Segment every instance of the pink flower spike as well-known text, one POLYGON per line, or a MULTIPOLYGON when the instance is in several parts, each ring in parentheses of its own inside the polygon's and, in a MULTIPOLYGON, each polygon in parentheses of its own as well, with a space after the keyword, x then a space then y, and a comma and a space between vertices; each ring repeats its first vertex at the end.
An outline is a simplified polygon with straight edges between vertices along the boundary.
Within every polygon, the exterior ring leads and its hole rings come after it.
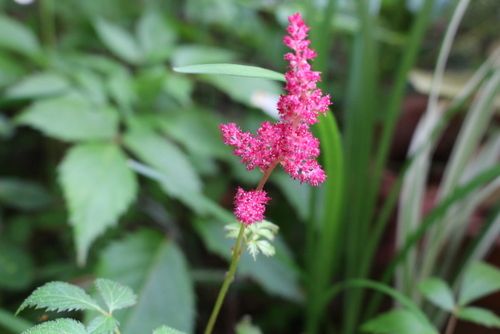
POLYGON ((239 187, 236 194, 234 202, 235 205, 234 212, 235 215, 238 220, 246 225, 249 225, 264 220, 264 214, 266 209, 266 205, 270 199, 265 191, 261 190, 246 191, 239 187))

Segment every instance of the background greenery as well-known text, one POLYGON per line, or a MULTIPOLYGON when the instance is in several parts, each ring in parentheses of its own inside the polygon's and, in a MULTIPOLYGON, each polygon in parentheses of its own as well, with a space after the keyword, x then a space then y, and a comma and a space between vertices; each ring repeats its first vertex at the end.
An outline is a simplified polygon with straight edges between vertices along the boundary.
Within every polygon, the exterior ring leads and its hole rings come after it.
MULTIPOLYGON (((333 96, 332 112, 315 129, 322 142, 322 161, 329 176, 326 184, 318 190, 293 182, 281 171, 272 176, 270 190, 273 200, 267 217, 281 227, 276 256, 255 261, 246 253, 218 324, 218 332, 232 332, 242 316, 249 313, 264 333, 357 333, 362 323, 391 308, 392 302, 364 289, 387 292, 387 285, 394 287, 399 305, 412 305, 440 329, 447 316, 425 301, 431 277, 443 279, 457 292, 468 265, 486 256, 495 244, 500 228, 498 205, 500 140, 498 133, 498 94, 500 87, 498 28, 499 7, 495 0, 465 1, 313 1, 217 0, 157 1, 41 0, 25 6, 6 0, 0 0, 0 247, 0 332, 18 333, 31 324, 59 316, 35 310, 24 311, 21 318, 12 314, 35 287, 51 280, 68 281, 88 288, 96 277, 109 278, 131 287, 139 297, 136 306, 117 314, 123 334, 148 333, 163 324, 191 333, 204 327, 230 257, 231 240, 225 239, 222 226, 234 219, 230 210, 235 185, 255 186, 260 173, 246 171, 219 138, 218 123, 236 120, 246 129, 255 129, 263 119, 275 117, 275 103, 282 89, 280 81, 211 74, 190 75, 173 72, 173 67, 209 63, 251 64, 281 72, 286 71, 282 41, 288 15, 299 9, 312 27, 311 36, 319 55, 313 66, 323 72, 323 88, 333 96), (352 282, 339 288, 338 282, 352 282)), ((398 316, 410 324, 416 319, 406 313, 398 316)), ((369 321, 363 330, 382 331, 369 321)), ((499 277, 487 270, 480 277, 499 277)), ((83 313, 69 313, 73 317, 84 319, 83 313)))

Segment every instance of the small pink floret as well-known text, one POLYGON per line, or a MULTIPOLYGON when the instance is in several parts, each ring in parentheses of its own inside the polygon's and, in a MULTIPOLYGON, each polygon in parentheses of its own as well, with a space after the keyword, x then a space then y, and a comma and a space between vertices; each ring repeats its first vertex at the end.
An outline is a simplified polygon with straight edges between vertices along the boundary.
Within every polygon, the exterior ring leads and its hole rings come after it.
POLYGON ((235 215, 238 220, 246 225, 249 225, 264 220, 264 214, 266 209, 266 205, 270 199, 265 191, 259 190, 246 191, 239 187, 236 194, 234 203, 235 207, 234 211, 235 215))

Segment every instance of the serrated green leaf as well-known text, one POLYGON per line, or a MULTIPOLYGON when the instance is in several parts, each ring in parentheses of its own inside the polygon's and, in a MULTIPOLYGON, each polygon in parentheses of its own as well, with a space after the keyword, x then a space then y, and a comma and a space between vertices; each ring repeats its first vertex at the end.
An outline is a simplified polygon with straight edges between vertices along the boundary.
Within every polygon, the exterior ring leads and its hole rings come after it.
POLYGON ((461 319, 467 321, 473 322, 478 324, 482 326, 493 328, 500 328, 500 318, 494 313, 488 310, 476 307, 465 307, 467 308, 460 309, 457 316, 461 319))
POLYGON ((93 319, 92 319, 87 327, 87 330, 89 334, 113 334, 118 325, 118 324, 117 320, 110 316, 105 315, 101 315, 97 317, 93 319))
POLYGON ((40 52, 41 50, 39 43, 34 33, 31 31, 24 25, 1 14, 0 19, 0 48, 2 48, 18 52, 25 55, 34 56, 40 52))
POLYGON ((0 202, 5 205, 23 210, 34 210, 42 208, 48 205, 52 201, 51 197, 46 190, 36 183, 14 178, 2 178, 0 181, 0 202))
POLYGON ((123 60, 136 65, 142 61, 143 56, 137 43, 132 35, 122 28, 103 19, 100 19, 95 22, 94 26, 100 39, 110 51, 123 60))
POLYGON ((281 81, 285 81, 284 75, 278 72, 263 68, 254 66, 222 63, 223 64, 202 64, 174 67, 173 70, 180 73, 203 74, 230 75, 230 76, 260 78, 281 81))
POLYGON ((122 241, 116 242, 107 247, 101 255, 96 275, 117 281, 132 288, 138 295, 138 303, 132 308, 124 310, 116 314, 123 334, 151 333, 154 329, 165 323, 188 333, 194 332, 195 306, 193 284, 188 272, 186 261, 182 253, 174 243, 165 239, 161 234, 150 231, 144 230, 130 235, 122 241))
POLYGON ((127 166, 126 158, 120 149, 115 144, 99 143, 90 143, 75 146, 68 152, 59 169, 59 178, 69 210, 70 218, 70 223, 74 228, 74 235, 76 242, 78 263, 84 263, 91 243, 109 227, 115 224, 121 214, 123 214, 134 199, 137 191, 137 183, 135 175, 127 166))
POLYGON ((194 209, 198 206, 192 194, 200 193, 201 189, 201 182, 188 159, 183 152, 166 138, 145 127, 135 127, 124 136, 124 141, 127 147, 145 163, 155 168, 161 175, 160 185, 165 192, 171 196, 179 199, 194 209))
POLYGON ((174 30, 167 26, 165 21, 158 11, 152 10, 145 11, 138 24, 137 29, 137 39, 145 56, 147 61, 152 62, 160 62, 166 60, 169 55, 171 54, 173 45, 175 38, 174 30))
POLYGON ((431 326, 428 322, 425 322, 412 312, 401 309, 400 310, 396 310, 385 313, 369 321, 362 325, 362 330, 366 332, 381 334, 409 333, 414 334, 438 334, 438 331, 431 326))
POLYGON ((108 308, 109 314, 116 310, 129 307, 133 305, 137 302, 137 297, 129 287, 123 285, 113 281, 106 279, 97 279, 95 282, 96 287, 108 308))
POLYGON ((448 311, 453 311, 455 304, 453 293, 447 283, 441 279, 437 278, 430 278, 420 283, 419 287, 420 290, 425 297, 434 304, 448 311))
POLYGON ((69 89, 70 86, 66 79, 55 73, 47 72, 37 73, 24 78, 19 82, 8 88, 5 93, 5 97, 12 99, 21 99, 34 98, 51 95, 59 94, 69 89))
POLYGON ((71 141, 112 139, 116 135, 118 126, 118 115, 115 109, 109 108, 97 108, 86 101, 78 98, 70 97, 64 97, 38 101, 31 106, 17 118, 18 123, 31 126, 41 131, 47 135, 62 140, 71 141))
POLYGON ((17 313, 28 307, 43 308, 49 311, 56 311, 91 310, 102 312, 104 312, 97 303, 81 288, 65 282, 49 282, 35 290, 22 304, 18 309, 17 313))
POLYGON ((482 297, 500 290, 500 271, 499 269, 485 263, 477 262, 471 265, 466 271, 462 282, 459 294, 459 305, 462 306, 466 305, 482 297))
POLYGON ((57 319, 57 320, 45 322, 21 333, 22 334, 88 334, 84 326, 80 322, 70 319, 57 319))
POLYGON ((186 333, 177 330, 170 327, 165 326, 161 326, 163 327, 158 328, 155 330, 154 330, 153 334, 184 334, 186 333))

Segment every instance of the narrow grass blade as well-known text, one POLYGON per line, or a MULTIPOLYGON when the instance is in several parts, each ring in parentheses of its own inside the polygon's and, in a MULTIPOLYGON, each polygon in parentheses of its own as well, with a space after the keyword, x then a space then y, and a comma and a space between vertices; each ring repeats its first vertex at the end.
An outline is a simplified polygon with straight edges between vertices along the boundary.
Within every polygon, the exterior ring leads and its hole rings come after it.
POLYGON ((261 67, 233 64, 222 63, 220 64, 200 64, 177 67, 172 68, 176 72, 182 73, 203 74, 208 74, 225 75, 247 77, 260 78, 281 81, 285 81, 284 75, 280 73, 267 69, 261 68, 261 67))

